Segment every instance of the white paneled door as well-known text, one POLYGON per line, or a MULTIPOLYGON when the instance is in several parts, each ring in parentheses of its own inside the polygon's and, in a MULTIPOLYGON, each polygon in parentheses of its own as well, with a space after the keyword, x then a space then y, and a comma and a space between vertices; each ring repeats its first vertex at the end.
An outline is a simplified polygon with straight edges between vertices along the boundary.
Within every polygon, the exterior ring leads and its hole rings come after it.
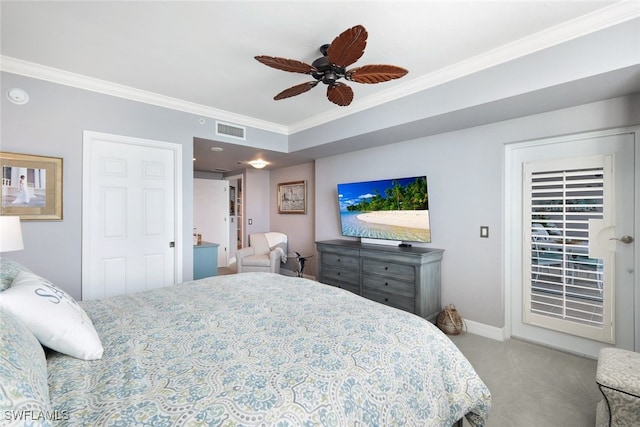
POLYGON ((635 239, 636 215, 636 134, 632 131, 609 131, 519 144, 508 151, 510 181, 507 187, 511 226, 511 237, 506 246, 512 264, 509 276, 511 283, 511 335, 597 357, 600 347, 613 346, 632 350, 637 349, 636 337, 637 321, 636 317, 638 286, 635 277, 637 243, 635 239))
POLYGON ((181 145, 85 131, 84 137, 83 174, 83 242, 82 299, 86 300, 142 291, 175 284, 178 280, 177 257, 179 253, 177 246, 179 207, 177 196, 179 189, 177 182, 181 145))
POLYGON ((228 224, 229 212, 229 181, 225 180, 199 179, 197 177, 194 181, 194 227, 196 232, 202 235, 203 240, 206 241, 219 244, 218 251, 218 267, 228 267, 229 226, 228 224))

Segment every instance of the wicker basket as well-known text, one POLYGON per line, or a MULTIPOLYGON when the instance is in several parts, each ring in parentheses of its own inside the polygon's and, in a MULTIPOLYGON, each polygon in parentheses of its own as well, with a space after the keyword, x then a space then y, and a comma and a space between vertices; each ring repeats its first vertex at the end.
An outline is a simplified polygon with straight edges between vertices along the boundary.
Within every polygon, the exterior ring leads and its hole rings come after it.
POLYGON ((453 304, 449 304, 451 305, 445 307, 439 315, 438 315, 436 324, 444 333, 452 335, 457 335, 461 333, 465 327, 464 321, 458 312, 453 304))

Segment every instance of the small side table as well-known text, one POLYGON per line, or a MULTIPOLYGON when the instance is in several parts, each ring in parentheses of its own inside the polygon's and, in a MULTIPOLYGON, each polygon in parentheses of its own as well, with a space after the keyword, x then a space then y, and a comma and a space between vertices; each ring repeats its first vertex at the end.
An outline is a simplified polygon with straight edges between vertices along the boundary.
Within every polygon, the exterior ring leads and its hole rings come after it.
POLYGON ((298 252, 294 252, 296 260, 298 261, 298 264, 297 277, 303 277, 303 271, 305 266, 306 260, 312 257, 313 257, 313 255, 303 256, 298 252))

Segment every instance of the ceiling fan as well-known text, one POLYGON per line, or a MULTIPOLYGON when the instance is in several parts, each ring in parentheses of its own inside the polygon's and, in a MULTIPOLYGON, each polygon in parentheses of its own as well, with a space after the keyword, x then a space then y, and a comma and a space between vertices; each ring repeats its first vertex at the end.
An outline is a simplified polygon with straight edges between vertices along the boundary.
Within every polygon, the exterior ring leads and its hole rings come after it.
POLYGON ((384 82, 400 78, 407 74, 408 70, 398 66, 382 64, 368 65, 347 70, 347 67, 356 62, 364 53, 368 34, 365 28, 359 24, 346 30, 336 37, 331 44, 325 44, 319 48, 323 56, 317 59, 310 65, 300 61, 278 57, 264 56, 256 56, 255 59, 266 65, 280 70, 311 75, 316 80, 296 85, 284 90, 275 96, 274 100, 284 99, 307 92, 321 82, 328 86, 327 91, 327 98, 332 102, 340 106, 347 106, 352 102, 354 94, 351 88, 338 80, 342 78, 353 82, 370 84, 384 82))

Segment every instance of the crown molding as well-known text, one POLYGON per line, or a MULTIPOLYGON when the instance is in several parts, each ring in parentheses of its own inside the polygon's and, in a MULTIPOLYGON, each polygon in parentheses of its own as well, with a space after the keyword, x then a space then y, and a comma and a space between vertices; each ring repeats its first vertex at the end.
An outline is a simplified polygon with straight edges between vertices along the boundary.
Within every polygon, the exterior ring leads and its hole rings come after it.
POLYGON ((403 83, 399 83, 392 88, 352 103, 348 110, 332 110, 288 126, 278 124, 150 92, 6 56, 0 55, 0 70, 11 73, 25 76, 95 92, 225 121, 285 135, 289 135, 327 123, 445 83, 486 69, 560 44, 615 25, 640 17, 640 2, 636 0, 623 0, 612 5, 558 25, 434 72, 403 83))
POLYGON ((612 5, 509 43, 500 47, 452 65, 403 83, 399 83, 393 88, 354 102, 350 106, 349 111, 333 110, 323 113, 289 126, 289 135, 324 124, 334 120, 384 104, 484 70, 561 44, 572 40, 640 17, 640 0, 624 0, 612 5))
POLYGON ((78 74, 2 55, 0 59, 0 70, 11 73, 64 85, 99 93, 162 107, 220 120, 286 135, 289 133, 286 126, 273 123, 182 100, 130 87, 123 85, 78 74))

